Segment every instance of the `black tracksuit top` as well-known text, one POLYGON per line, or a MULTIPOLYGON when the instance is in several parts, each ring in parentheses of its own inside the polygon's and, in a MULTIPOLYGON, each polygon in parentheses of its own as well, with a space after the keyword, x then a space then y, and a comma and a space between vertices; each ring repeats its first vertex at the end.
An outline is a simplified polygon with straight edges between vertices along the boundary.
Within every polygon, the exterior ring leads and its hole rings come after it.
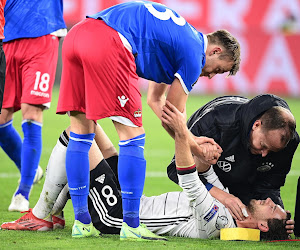
MULTIPOLYGON (((222 147, 223 151, 217 163, 213 166, 214 170, 225 187, 228 187, 230 193, 240 198, 244 204, 248 204, 251 199, 265 199, 269 197, 277 204, 283 205, 280 195, 280 187, 284 185, 286 176, 290 170, 293 156, 299 143, 299 136, 296 131, 294 138, 288 144, 286 148, 278 152, 270 152, 266 157, 251 154, 248 147, 250 131, 255 120, 267 110, 274 106, 280 106, 289 109, 288 104, 282 99, 277 96, 269 94, 256 96, 256 97, 250 100, 244 97, 238 96, 226 96, 217 98, 211 101, 196 111, 188 120, 187 125, 191 132, 196 136, 204 136, 212 138, 222 147)), ((168 175, 171 180, 178 183, 174 158, 168 168, 168 175)), ((202 182, 207 182, 202 177, 202 182)))

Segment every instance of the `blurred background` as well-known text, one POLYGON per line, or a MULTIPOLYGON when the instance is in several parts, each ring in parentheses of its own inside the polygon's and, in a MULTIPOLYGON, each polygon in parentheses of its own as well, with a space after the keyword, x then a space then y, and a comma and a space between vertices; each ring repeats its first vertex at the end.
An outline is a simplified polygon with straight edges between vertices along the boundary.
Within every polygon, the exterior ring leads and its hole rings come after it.
MULTIPOLYGON (((196 0, 162 0, 157 2, 162 3, 175 10, 199 31, 205 34, 212 32, 218 29, 226 29, 239 39, 241 46, 242 61, 240 70, 236 76, 227 78, 223 75, 216 76, 211 80, 200 78, 198 83, 195 85, 191 94, 204 94, 219 95, 226 94, 255 95, 263 93, 271 93, 287 97, 300 97, 300 0, 196 0)), ((64 0, 64 15, 68 28, 85 18, 86 15, 92 14, 116 4, 129 1, 123 0, 64 0)), ((59 61, 56 80, 56 84, 59 84, 61 71, 61 61, 59 61)), ((147 81, 140 79, 141 92, 146 91, 147 87, 147 81)))

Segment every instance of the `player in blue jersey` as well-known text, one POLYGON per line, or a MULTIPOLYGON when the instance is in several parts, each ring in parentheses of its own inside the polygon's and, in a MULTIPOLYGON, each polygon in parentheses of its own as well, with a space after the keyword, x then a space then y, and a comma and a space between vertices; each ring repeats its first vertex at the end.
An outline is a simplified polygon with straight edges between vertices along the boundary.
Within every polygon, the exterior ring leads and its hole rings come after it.
POLYGON ((43 172, 39 165, 42 147, 42 139, 41 135, 42 127, 43 110, 50 107, 52 88, 54 83, 58 54, 59 37, 66 35, 66 26, 63 19, 63 4, 62 0, 33 0, 29 1, 15 0, 7 0, 4 11, 5 19, 4 35, 5 37, 3 46, 7 61, 6 78, 6 83, 4 91, 3 108, 0 117, 0 144, 4 151, 14 162, 21 173, 21 178, 19 186, 13 196, 12 201, 8 209, 10 211, 24 211, 29 209, 29 194, 36 174, 37 179, 41 178, 43 172), (22 113, 22 126, 24 137, 23 141, 18 133, 13 126, 13 113, 21 109, 22 113))
MULTIPOLYGON (((107 117, 112 119, 120 139, 119 160, 118 167, 122 196, 124 228, 140 228, 139 206, 144 184, 146 164, 144 156, 145 132, 142 123, 142 116, 141 95, 137 87, 138 76, 157 82, 151 86, 151 96, 148 100, 150 105, 160 119, 163 107, 166 98, 180 110, 184 111, 188 94, 200 76, 205 76, 212 78, 215 74, 227 72, 232 76, 238 71, 240 62, 240 46, 236 39, 227 31, 221 30, 205 35, 199 32, 174 11, 163 5, 151 2, 136 1, 117 5, 93 15, 79 23, 72 28, 64 41, 62 53, 63 59, 63 67, 61 87, 57 110, 58 114, 70 113, 71 130, 66 159, 66 167, 68 180, 75 216, 73 233, 81 228, 93 227, 87 205, 87 198, 89 191, 88 153, 94 137, 95 121, 107 117), (164 97, 167 85, 171 85, 167 97, 164 97)), ((209 142, 213 145, 207 153, 203 145, 198 146, 191 134, 189 142, 193 154, 198 155, 204 162, 214 164, 218 158, 222 150, 212 139, 204 138, 202 142, 209 142)), ((166 130, 174 137, 173 131, 163 123, 166 130)))

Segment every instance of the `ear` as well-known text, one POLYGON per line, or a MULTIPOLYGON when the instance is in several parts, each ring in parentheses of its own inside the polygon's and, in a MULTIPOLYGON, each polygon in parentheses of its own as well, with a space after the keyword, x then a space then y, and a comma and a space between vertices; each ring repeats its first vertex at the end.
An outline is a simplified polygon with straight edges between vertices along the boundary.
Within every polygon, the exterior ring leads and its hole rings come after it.
POLYGON ((209 53, 210 57, 211 56, 214 54, 220 54, 222 51, 223 50, 219 47, 213 47, 211 51, 209 53))
POLYGON ((261 125, 261 120, 256 120, 253 124, 252 128, 253 130, 258 129, 261 125))
POLYGON ((263 232, 268 232, 269 230, 269 229, 267 221, 261 221, 263 220, 257 222, 258 224, 258 229, 263 232))

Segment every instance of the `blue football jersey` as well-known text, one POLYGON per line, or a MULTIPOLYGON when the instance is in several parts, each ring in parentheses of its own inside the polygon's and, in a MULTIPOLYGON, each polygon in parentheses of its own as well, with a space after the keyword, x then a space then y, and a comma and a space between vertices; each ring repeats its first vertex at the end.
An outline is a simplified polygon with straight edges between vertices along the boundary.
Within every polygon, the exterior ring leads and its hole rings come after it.
POLYGON ((190 91, 200 75, 205 62, 205 43, 203 35, 192 26, 182 17, 174 11, 161 4, 145 1, 130 2, 124 3, 109 8, 89 17, 104 20, 106 24, 122 34, 128 41, 131 45, 137 68, 137 73, 140 77, 160 83, 172 84, 176 76, 179 79, 186 93, 190 91))
POLYGON ((11 40, 22 38, 31 38, 38 37, 49 34, 53 32, 66 27, 63 17, 63 4, 62 0, 7 0, 4 10, 5 21, 6 19, 4 30, 5 39, 2 41, 7 42, 11 40))

